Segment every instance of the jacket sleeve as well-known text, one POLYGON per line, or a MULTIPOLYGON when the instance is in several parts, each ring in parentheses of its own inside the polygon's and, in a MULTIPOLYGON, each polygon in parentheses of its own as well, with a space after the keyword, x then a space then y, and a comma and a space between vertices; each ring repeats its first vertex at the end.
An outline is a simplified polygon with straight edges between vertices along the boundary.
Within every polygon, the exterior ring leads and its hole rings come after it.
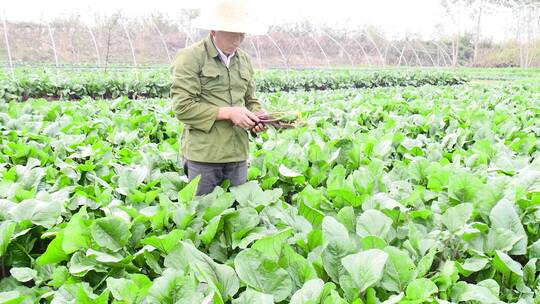
POLYGON ((209 132, 217 118, 219 107, 207 103, 199 102, 199 97, 201 93, 201 85, 199 75, 199 64, 192 52, 188 49, 179 52, 171 68, 172 83, 170 93, 172 101, 173 109, 175 116, 182 122, 192 128, 200 130, 205 132, 209 132))
POLYGON ((260 102, 258 100, 255 95, 256 89, 256 87, 254 79, 254 71, 250 61, 248 58, 248 66, 251 77, 248 83, 247 89, 245 97, 245 104, 247 109, 254 113, 258 113, 258 112, 262 111, 262 106, 260 102))

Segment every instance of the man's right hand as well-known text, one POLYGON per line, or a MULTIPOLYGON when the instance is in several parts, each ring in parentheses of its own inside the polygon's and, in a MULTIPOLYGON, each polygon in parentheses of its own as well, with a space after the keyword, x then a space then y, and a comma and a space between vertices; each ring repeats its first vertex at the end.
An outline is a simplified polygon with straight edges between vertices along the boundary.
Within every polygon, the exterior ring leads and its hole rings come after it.
POLYGON ((233 124, 241 127, 245 129, 250 129, 256 125, 259 121, 259 118, 253 113, 244 107, 220 107, 218 113, 217 120, 232 120, 233 124))

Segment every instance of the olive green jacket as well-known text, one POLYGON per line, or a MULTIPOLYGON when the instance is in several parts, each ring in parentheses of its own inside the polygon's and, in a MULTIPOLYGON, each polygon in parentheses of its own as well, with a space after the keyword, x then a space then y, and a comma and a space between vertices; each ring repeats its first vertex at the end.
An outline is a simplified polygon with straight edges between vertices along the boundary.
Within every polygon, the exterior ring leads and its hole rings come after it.
POLYGON ((262 109, 255 95, 255 85, 253 77, 254 72, 248 55, 238 48, 231 60, 229 70, 220 59, 218 51, 209 35, 201 41, 179 51, 171 67, 172 83, 170 92, 175 115, 185 126, 181 141, 183 157, 193 161, 213 163, 221 163, 243 161, 247 160, 249 151, 248 134, 246 130, 234 125, 230 120, 216 120, 219 107, 244 106, 254 113, 262 109))

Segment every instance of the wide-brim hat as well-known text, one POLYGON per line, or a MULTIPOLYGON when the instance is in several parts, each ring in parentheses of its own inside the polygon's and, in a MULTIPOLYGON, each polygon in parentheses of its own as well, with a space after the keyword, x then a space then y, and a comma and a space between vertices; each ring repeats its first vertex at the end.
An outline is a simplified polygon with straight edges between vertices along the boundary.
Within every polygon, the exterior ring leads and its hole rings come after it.
POLYGON ((256 19, 248 13, 244 1, 232 0, 223 0, 219 1, 215 1, 210 5, 202 9, 201 16, 194 19, 192 25, 196 28, 211 30, 232 32, 245 33, 253 35, 264 35, 267 31, 267 27, 261 21, 256 19))

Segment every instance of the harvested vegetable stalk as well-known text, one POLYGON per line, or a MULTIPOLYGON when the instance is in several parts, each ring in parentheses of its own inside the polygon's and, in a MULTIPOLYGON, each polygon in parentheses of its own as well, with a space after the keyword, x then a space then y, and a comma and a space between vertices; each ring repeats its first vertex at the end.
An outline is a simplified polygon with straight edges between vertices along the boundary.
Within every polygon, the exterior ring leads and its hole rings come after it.
MULTIPOLYGON (((279 113, 275 112, 277 113, 266 113, 258 114, 257 116, 259 119, 260 123, 261 123, 266 126, 270 126, 275 128, 278 129, 288 129, 293 128, 295 127, 294 123, 294 119, 289 119, 292 118, 288 114, 289 118, 282 115, 278 117, 278 114, 282 114, 283 113, 279 113)), ((256 136, 256 134, 253 130, 249 130, 253 136, 256 136)))
POLYGON ((293 128, 293 124, 288 121, 283 119, 277 118, 270 114, 261 114, 257 116, 262 124, 263 123, 265 125, 269 125, 273 127, 278 129, 282 129, 293 128))

